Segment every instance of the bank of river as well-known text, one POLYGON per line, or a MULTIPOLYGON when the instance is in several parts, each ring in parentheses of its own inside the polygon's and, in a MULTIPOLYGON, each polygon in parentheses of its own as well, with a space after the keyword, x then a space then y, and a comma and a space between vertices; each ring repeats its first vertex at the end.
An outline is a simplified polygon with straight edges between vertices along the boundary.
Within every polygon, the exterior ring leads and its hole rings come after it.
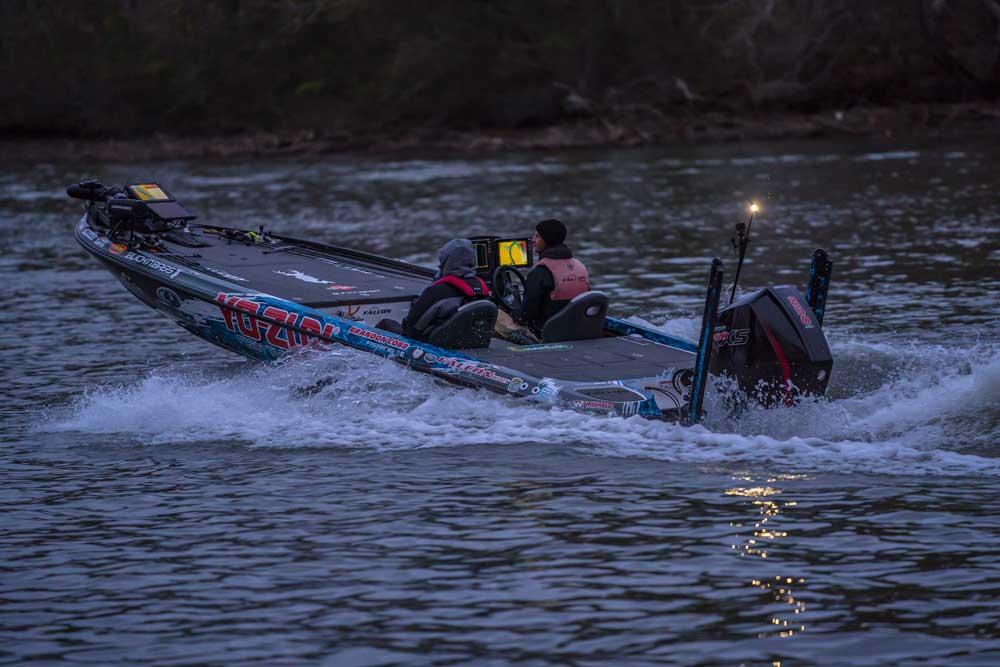
POLYGON ((1000 104, 980 102, 976 103, 905 104, 891 107, 857 107, 808 113, 766 111, 708 112, 692 107, 669 115, 613 116, 576 119, 552 126, 512 129, 461 130, 442 128, 400 128, 332 133, 314 130, 250 131, 220 135, 195 136, 156 132, 138 137, 116 136, 82 138, 46 137, 0 139, 0 157, 25 162, 79 160, 96 160, 104 163, 175 159, 312 156, 345 152, 406 155, 466 155, 518 151, 547 151, 574 148, 665 146, 701 146, 742 141, 775 141, 823 138, 857 140, 862 137, 908 142, 944 137, 959 143, 978 137, 1000 138, 1000 104))

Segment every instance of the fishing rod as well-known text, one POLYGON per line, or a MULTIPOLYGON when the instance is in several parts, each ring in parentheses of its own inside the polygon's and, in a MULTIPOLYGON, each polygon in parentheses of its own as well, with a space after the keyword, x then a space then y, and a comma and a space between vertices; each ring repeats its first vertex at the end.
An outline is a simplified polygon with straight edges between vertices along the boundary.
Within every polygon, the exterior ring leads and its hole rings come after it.
POLYGON ((750 233, 755 216, 759 209, 757 203, 751 203, 750 208, 750 214, 747 223, 739 222, 735 226, 737 236, 731 238, 734 254, 738 254, 738 262, 730 297, 729 305, 733 303, 734 298, 745 256, 748 245, 750 241, 750 233))

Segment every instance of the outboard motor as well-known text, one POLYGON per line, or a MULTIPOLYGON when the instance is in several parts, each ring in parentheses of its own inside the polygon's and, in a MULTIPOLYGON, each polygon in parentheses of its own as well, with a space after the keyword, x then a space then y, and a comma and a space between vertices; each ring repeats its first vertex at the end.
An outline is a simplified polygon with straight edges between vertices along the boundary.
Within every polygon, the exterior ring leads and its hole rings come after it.
POLYGON ((719 312, 710 371, 716 375, 727 375, 735 379, 744 393, 767 405, 790 404, 800 395, 824 395, 832 368, 832 355, 819 321, 803 295, 795 288, 782 286, 756 290, 746 295, 719 312))
POLYGON ((736 235, 731 241, 734 252, 738 255, 737 269, 730 296, 730 304, 718 313, 717 325, 714 330, 710 370, 714 375, 729 376, 737 382, 742 393, 767 406, 782 404, 791 405, 799 395, 825 395, 832 367, 832 355, 821 327, 833 265, 824 250, 818 249, 813 253, 806 296, 789 286, 759 289, 733 301, 751 236, 751 229, 760 207, 752 202, 747 222, 735 224, 736 235))

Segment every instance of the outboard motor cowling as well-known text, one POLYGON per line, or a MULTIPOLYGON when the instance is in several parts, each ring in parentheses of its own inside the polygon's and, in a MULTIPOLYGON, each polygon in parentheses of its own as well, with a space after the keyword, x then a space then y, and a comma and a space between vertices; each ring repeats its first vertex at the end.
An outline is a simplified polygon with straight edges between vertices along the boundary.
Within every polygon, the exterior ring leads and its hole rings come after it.
POLYGON ((799 395, 824 395, 832 368, 832 354, 819 322, 801 292, 790 286, 756 289, 719 312, 711 361, 711 372, 716 375, 728 375, 736 380, 743 392, 767 405, 792 403, 799 395))

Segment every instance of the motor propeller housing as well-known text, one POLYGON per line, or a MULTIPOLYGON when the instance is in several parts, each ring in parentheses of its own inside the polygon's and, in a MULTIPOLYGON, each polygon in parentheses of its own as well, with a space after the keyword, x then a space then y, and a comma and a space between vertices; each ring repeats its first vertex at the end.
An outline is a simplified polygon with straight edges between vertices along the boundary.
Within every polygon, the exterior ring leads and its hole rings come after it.
POLYGON ((713 336, 712 374, 733 377, 743 392, 766 405, 791 404, 801 395, 824 395, 832 368, 832 355, 819 321, 805 297, 793 287, 783 286, 760 289, 747 294, 718 313, 718 323, 713 336))

